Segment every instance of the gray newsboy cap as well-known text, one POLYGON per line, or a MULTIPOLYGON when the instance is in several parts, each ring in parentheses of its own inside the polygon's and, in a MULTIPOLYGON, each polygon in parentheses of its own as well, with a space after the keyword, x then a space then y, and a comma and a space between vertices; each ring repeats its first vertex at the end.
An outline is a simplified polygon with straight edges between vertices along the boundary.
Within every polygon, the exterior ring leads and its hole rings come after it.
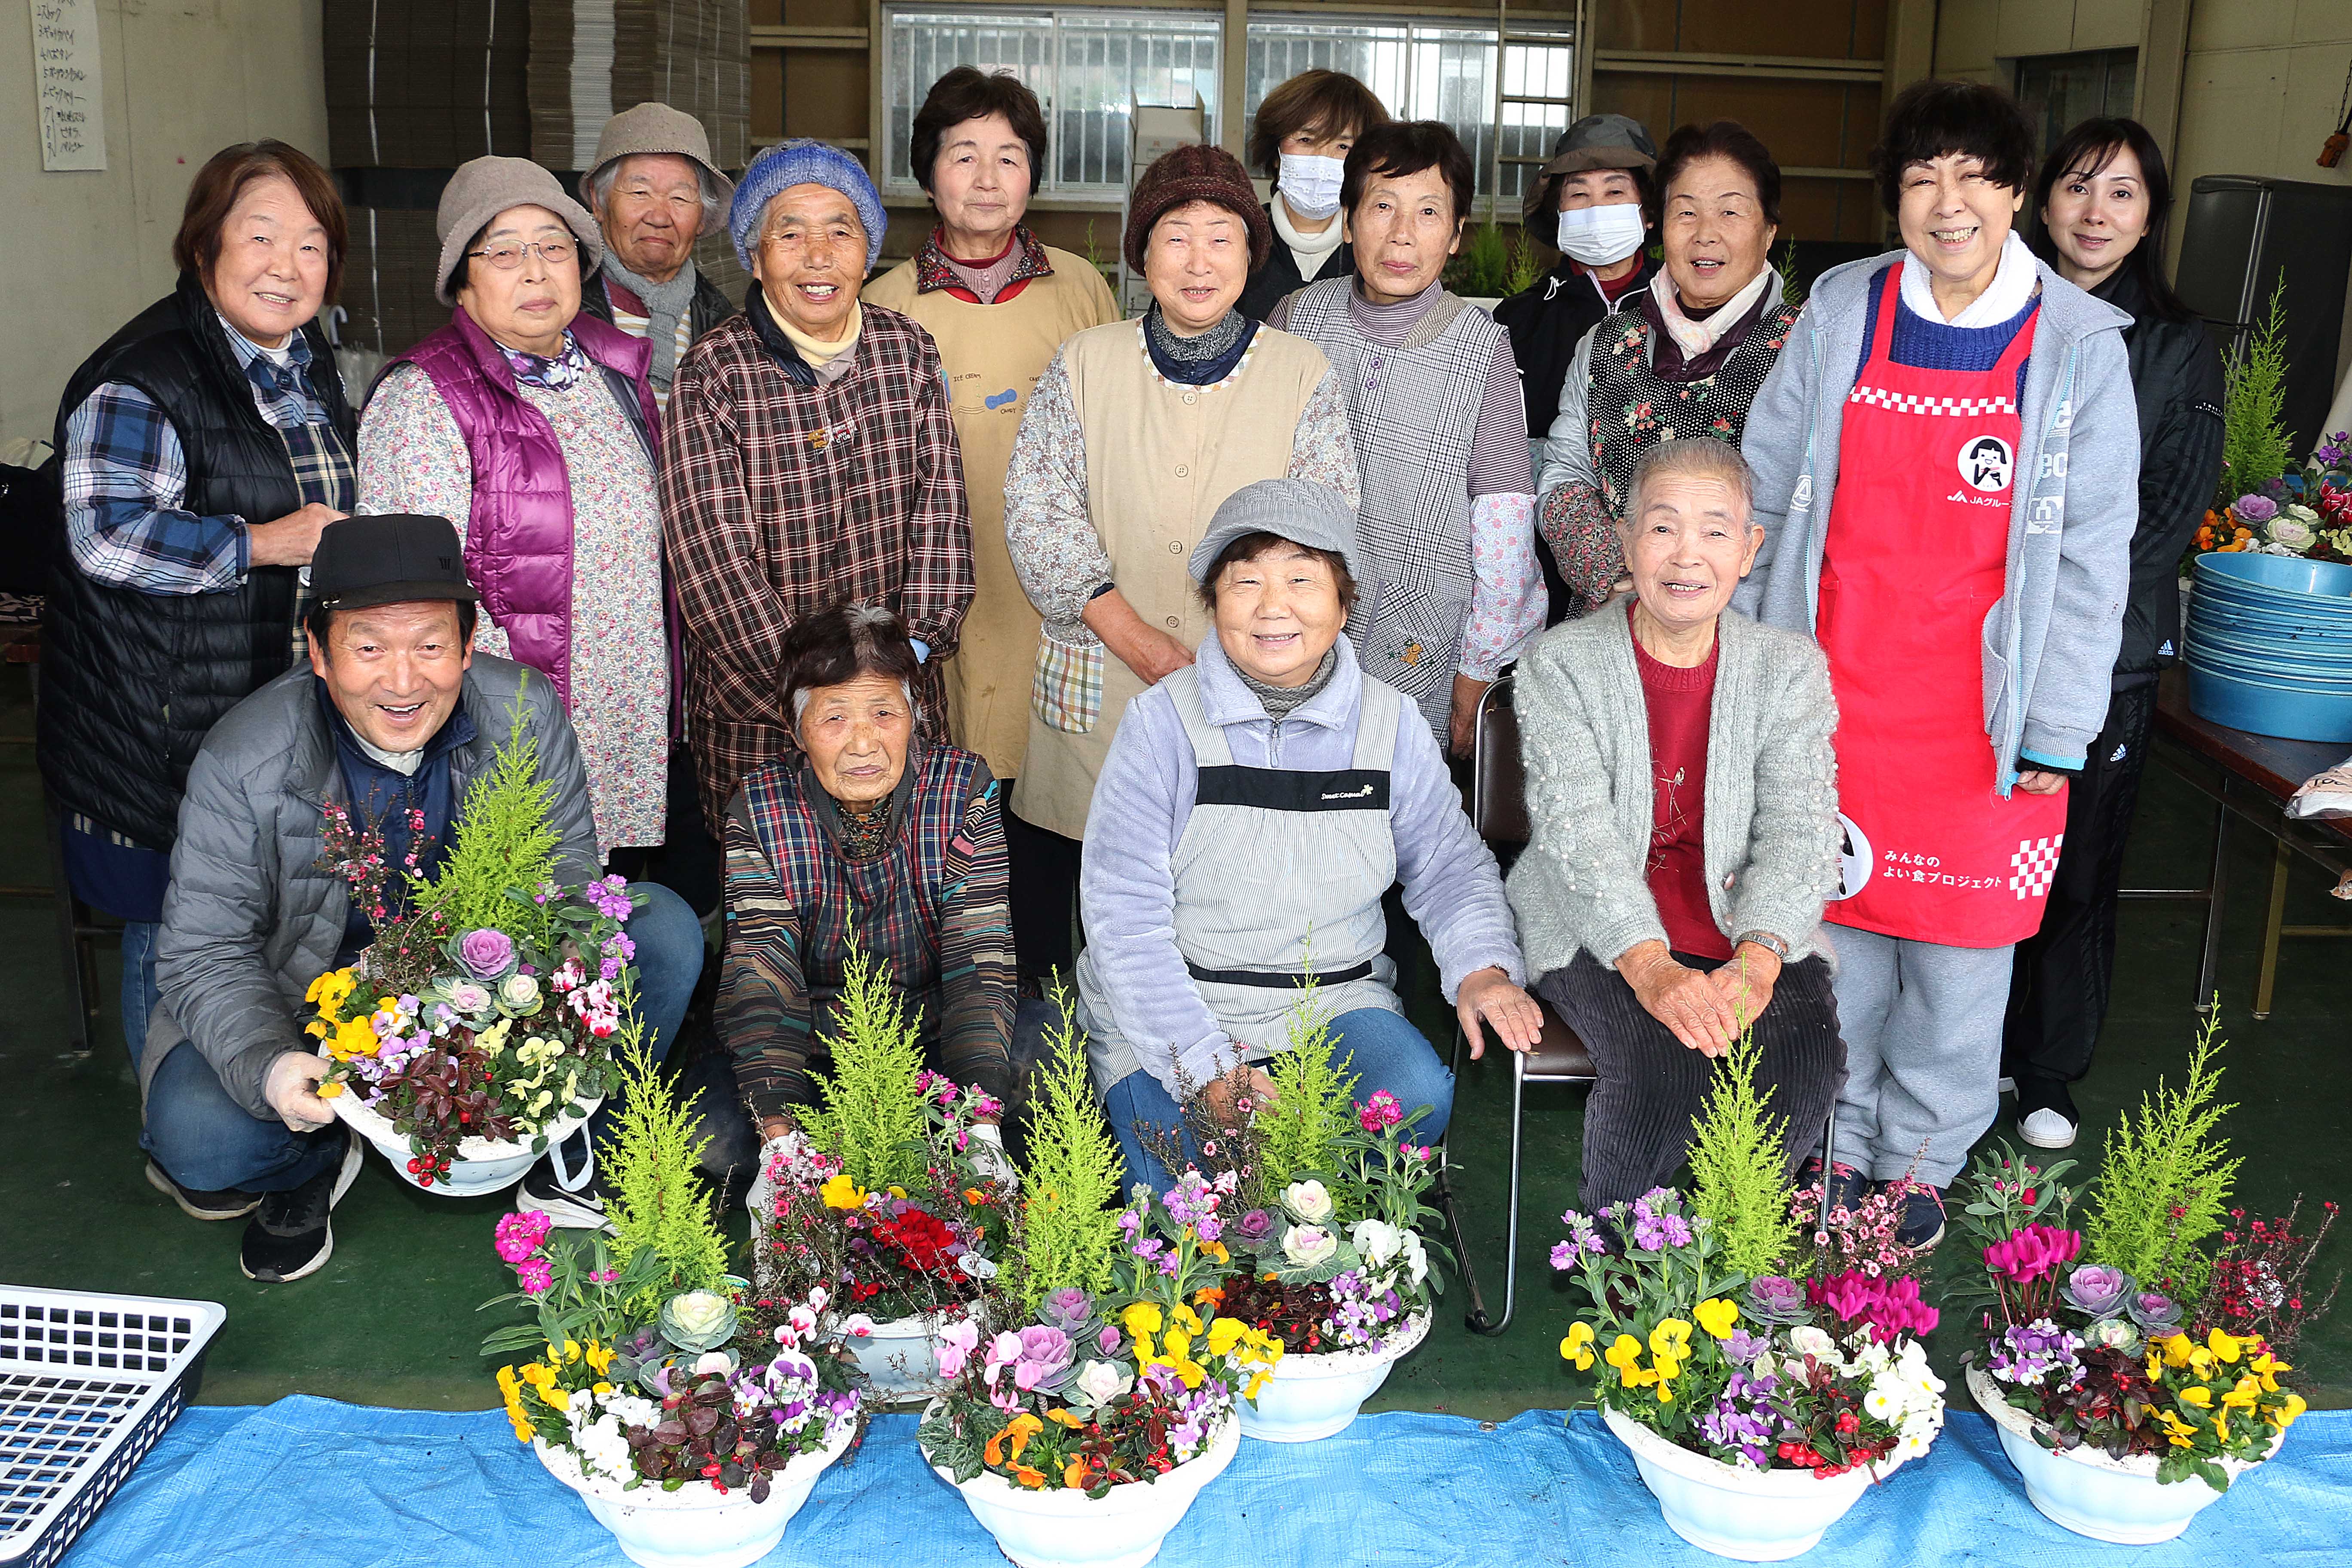
POLYGON ((1189 571, 1195 583, 1205 584, 1223 551, 1236 539, 1251 533, 1266 532, 1310 548, 1336 552, 1343 559, 1350 575, 1361 580, 1357 556, 1357 513, 1339 493, 1322 485, 1293 477, 1256 481, 1232 493, 1216 510, 1207 531, 1190 557, 1189 571))
POLYGON ((569 226, 581 247, 579 271, 584 279, 601 265, 604 249, 601 233, 591 215, 562 189, 554 175, 540 165, 521 158, 488 154, 460 165, 445 189, 436 212, 436 231, 441 245, 435 296, 444 304, 456 303, 449 280, 471 238, 499 213, 519 205, 537 205, 553 214, 569 226))

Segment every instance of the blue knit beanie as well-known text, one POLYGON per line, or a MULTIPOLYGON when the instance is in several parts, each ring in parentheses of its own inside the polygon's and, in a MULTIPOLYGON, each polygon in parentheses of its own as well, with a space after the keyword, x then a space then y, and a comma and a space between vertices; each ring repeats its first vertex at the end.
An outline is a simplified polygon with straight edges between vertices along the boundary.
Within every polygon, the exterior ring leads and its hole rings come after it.
POLYGON ((750 163, 735 189, 728 218, 730 237, 745 269, 752 269, 761 223, 769 202, 780 192, 797 184, 818 184, 839 192, 852 199, 867 237, 866 269, 869 273, 879 260, 887 220, 879 195, 863 166, 850 153, 818 140, 796 139, 770 147, 750 163))

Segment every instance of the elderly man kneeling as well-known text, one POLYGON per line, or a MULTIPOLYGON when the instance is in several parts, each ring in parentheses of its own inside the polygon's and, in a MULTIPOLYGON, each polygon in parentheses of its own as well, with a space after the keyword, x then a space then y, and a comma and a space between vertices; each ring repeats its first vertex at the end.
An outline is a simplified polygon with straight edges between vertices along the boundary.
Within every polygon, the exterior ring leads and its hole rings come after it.
POLYGON ((1385 947, 1384 893, 1402 880, 1405 908, 1431 940, 1444 992, 1475 1042, 1483 1018, 1512 1049, 1530 1048, 1540 1031, 1493 856, 1470 826, 1427 721, 1401 691, 1364 673, 1342 632, 1355 602, 1356 513, 1338 493, 1305 479, 1276 479, 1245 485, 1220 505, 1189 566, 1214 627, 1194 660, 1134 700, 1112 742, 1088 817, 1080 896, 1087 942, 1077 967, 1081 1017, 1090 1034, 1093 1074, 1131 1179, 1166 1187, 1171 1176, 1142 1145, 1137 1125, 1178 1126, 1177 1089, 1204 1089, 1218 1114, 1230 1114, 1228 1070, 1240 1062, 1262 1063, 1287 1043, 1287 1018, 1311 958, 1337 1049, 1356 1077, 1360 1100, 1386 1088, 1408 1109, 1433 1108, 1418 1134, 1434 1139, 1451 1114, 1453 1076, 1402 1011, 1385 947))
POLYGON ((1820 926, 1826 899, 1837 887, 1841 839, 1831 738, 1837 721, 1823 656, 1811 640, 1726 611, 1734 588, 1753 565, 1764 531, 1750 521, 1751 474, 1729 445, 1701 438, 1661 444, 1639 461, 1619 533, 1635 591, 1548 634, 1518 667, 1517 701, 1526 761, 1531 840, 1507 882, 1536 990, 1585 1041, 1599 1076, 1586 1105, 1580 1202, 1588 1211, 1632 1198, 1670 1179, 1680 1166, 1717 1058, 1750 1026, 1760 1047, 1759 1085, 1772 1089, 1769 1114, 1786 1120, 1791 1161, 1808 1152, 1843 1079, 1844 1054, 1831 990, 1831 948, 1820 926))
MULTIPOLYGON (((261 1282, 301 1279, 331 1255, 331 1212, 356 1174, 362 1152, 314 1089, 328 1066, 300 1033, 306 992, 316 976, 349 963, 374 935, 342 880, 317 868, 326 806, 342 807, 355 825, 382 832, 383 864, 401 865, 414 847, 418 874, 433 875, 463 817, 469 784, 489 770, 518 701, 551 798, 560 879, 576 885, 599 873, 581 750, 551 685, 520 665, 470 649, 478 606, 452 522, 438 517, 388 513, 328 523, 310 563, 310 667, 288 671, 247 697, 212 728, 190 769, 158 944, 159 993, 141 1064, 149 1180, 194 1218, 219 1221, 253 1214, 241 1247, 243 1272, 261 1282)), ((659 885, 632 884, 639 1015, 656 1058, 676 1034, 702 965, 701 930, 684 900, 659 885)), ((518 1204, 572 1227, 604 1224, 598 1184, 567 1192, 544 1159, 524 1176, 518 1204)), ((580 1165, 590 1136, 602 1143, 617 1106, 609 1099, 572 1142, 567 1163, 580 1165)), ((404 913, 406 893, 387 886, 385 900, 404 913)))

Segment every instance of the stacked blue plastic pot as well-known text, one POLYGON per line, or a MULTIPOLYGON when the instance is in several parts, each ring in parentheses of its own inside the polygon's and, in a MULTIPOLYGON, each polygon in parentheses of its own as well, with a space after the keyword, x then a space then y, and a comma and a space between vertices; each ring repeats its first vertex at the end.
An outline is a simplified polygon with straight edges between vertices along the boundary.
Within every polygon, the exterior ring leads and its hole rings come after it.
POLYGON ((2191 710, 2210 721, 2263 735, 2333 743, 2352 741, 2352 566, 2276 555, 2213 552, 2200 555, 2194 563, 2186 647, 2191 710))

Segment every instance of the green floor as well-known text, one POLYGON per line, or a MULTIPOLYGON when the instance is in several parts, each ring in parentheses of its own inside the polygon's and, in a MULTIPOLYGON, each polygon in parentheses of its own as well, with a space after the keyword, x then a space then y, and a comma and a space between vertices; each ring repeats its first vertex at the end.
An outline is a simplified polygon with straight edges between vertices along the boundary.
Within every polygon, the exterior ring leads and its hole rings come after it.
MULTIPOLYGON (((208 1299, 226 1303, 230 1319, 214 1345, 200 1397, 207 1403, 257 1403, 299 1391, 377 1405, 457 1408, 497 1403, 475 1350, 490 1320, 473 1311, 509 1278, 489 1247, 498 1201, 433 1199, 405 1187, 373 1159, 336 1215, 334 1258, 317 1276, 287 1286, 254 1286, 236 1268, 239 1226, 191 1222, 144 1183, 136 1142, 136 1099, 114 1012, 115 954, 100 952, 107 1006, 88 1057, 66 1049, 68 1010, 50 904, 14 896, 0 904, 0 1273, 7 1282, 208 1299)), ((2339 938, 2290 939, 2272 1016, 2259 1023, 2248 1016, 2268 856, 2242 834, 2221 969, 2230 1095, 2240 1106, 2226 1122, 2248 1164, 2239 1200, 2268 1213, 2300 1193, 2352 1199, 2352 1100, 2346 1091, 2352 942, 2339 938)), ((1452 1294, 1426 1346, 1395 1373, 1376 1404, 1497 1418, 1572 1396, 1555 1348, 1571 1310, 1543 1262, 1575 1187, 1580 1090, 1532 1089, 1528 1103, 1517 1318, 1499 1338, 1467 1333, 1452 1294)), ((2201 911, 2188 905, 2126 904, 2116 1003, 2096 1068, 2077 1097, 2095 1129, 2166 1072, 2178 1073, 2189 1047, 2201 911)), ((1465 1073, 1452 1137, 1470 1247, 1499 1312, 1510 1085, 1507 1067, 1489 1060, 1465 1073)), ((0 677, 0 886, 46 882, 25 688, 16 670, 0 677)), ((2133 884, 2178 886, 2200 880, 2210 818, 2185 787, 2161 772, 2149 782, 2130 865, 2133 884)), ((2304 1352, 2318 1404, 2352 1406, 2352 1302, 2304 1352)), ((2286 913, 2290 923, 2345 923, 2347 907, 2328 899, 2317 872, 2298 867, 2286 913)), ((1948 1376, 1960 1346, 1960 1324, 1948 1321, 1934 1348, 1948 1376)), ((2352 1262, 2352 1246, 2335 1243, 2326 1263, 2352 1262)), ((1965 1266, 1953 1247, 1938 1261, 1948 1270, 1965 1266)))

